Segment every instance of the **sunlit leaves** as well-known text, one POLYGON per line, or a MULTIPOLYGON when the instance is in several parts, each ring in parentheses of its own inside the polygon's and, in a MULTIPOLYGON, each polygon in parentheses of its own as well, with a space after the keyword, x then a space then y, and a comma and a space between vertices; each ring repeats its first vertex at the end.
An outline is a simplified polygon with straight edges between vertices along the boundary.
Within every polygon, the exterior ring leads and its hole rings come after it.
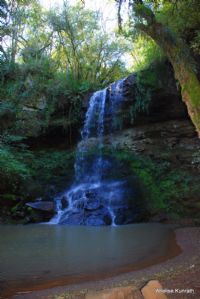
POLYGON ((148 66, 152 63, 152 61, 160 59, 164 56, 162 51, 152 39, 148 38, 143 35, 138 35, 133 44, 133 48, 131 52, 132 60, 133 62, 132 67, 134 71, 137 71, 143 69, 148 66))
POLYGON ((104 82, 105 84, 115 78, 115 71, 122 67, 121 57, 125 50, 125 46, 120 43, 119 38, 115 37, 115 39, 104 32, 100 25, 100 13, 84 9, 83 5, 69 6, 65 5, 63 11, 56 13, 52 11, 49 14, 49 22, 50 26, 55 33, 53 57, 57 60, 60 66, 66 68, 68 72, 71 72, 78 81, 80 79, 92 82, 104 82))

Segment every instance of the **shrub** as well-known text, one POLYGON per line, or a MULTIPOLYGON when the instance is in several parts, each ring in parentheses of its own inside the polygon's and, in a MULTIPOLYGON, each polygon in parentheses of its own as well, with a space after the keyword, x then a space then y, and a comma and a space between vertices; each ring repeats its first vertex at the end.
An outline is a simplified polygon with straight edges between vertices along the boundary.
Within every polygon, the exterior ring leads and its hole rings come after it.
POLYGON ((26 164, 19 160, 16 156, 10 149, 5 146, 0 146, 0 173, 1 187, 0 191, 1 193, 6 191, 7 190, 14 192, 18 192, 19 191, 19 187, 30 177, 30 172, 26 164))

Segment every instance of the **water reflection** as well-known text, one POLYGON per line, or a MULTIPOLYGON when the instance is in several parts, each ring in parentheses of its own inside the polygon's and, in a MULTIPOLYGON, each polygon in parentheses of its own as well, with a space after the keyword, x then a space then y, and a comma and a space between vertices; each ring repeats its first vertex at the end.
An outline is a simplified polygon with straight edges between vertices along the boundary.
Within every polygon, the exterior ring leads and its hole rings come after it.
POLYGON ((129 265, 136 265, 142 262, 148 261, 151 257, 159 257, 165 255, 172 235, 172 231, 163 225, 157 224, 137 224, 132 225, 113 227, 55 226, 39 225, 17 226, 0 226, 0 280, 5 280, 9 283, 23 283, 21 282, 36 280, 60 278, 75 275, 84 275, 101 272, 107 273, 110 271, 129 265))

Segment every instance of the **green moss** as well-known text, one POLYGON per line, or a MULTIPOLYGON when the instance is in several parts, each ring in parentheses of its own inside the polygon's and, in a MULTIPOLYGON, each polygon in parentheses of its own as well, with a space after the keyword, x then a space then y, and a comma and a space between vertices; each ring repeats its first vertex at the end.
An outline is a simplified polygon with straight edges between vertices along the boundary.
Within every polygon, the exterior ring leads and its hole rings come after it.
POLYGON ((3 201, 11 201, 11 202, 16 200, 16 195, 12 194, 4 194, 0 196, 0 200, 3 201))
POLYGON ((188 72, 184 83, 182 85, 182 92, 183 98, 186 103, 188 107, 188 111, 191 118, 199 134, 200 134, 200 87, 200 83, 197 78, 195 74, 192 72, 188 72))
POLYGON ((171 169, 169 163, 164 160, 156 162, 147 157, 145 157, 128 152, 121 152, 113 152, 113 155, 119 160, 128 165, 126 166, 131 168, 132 172, 136 174, 140 180, 147 198, 148 208, 152 213, 161 211, 166 212, 175 218, 184 215, 186 212, 182 204, 183 199, 193 194, 196 190, 198 186, 197 180, 189 174, 185 172, 180 171, 171 169))
POLYGON ((191 73, 190 74, 188 79, 183 86, 183 92, 185 92, 190 93, 191 99, 191 103, 195 108, 195 106, 199 108, 200 106, 200 97, 199 99, 200 91, 200 84, 195 74, 191 73))
POLYGON ((31 169, 32 177, 36 179, 39 175, 41 181, 48 182, 57 179, 58 181, 60 177, 64 176, 65 178, 67 177, 71 177, 73 173, 74 169, 73 167, 75 154, 73 151, 60 150, 55 150, 53 151, 40 151, 32 153, 33 155, 31 161, 26 161, 28 162, 31 169))

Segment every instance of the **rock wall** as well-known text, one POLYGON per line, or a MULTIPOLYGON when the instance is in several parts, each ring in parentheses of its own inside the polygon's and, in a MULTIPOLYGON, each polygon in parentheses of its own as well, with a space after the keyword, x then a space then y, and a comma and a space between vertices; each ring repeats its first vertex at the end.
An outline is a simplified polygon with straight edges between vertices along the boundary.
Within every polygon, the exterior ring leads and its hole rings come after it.
MULTIPOLYGON (((199 194, 200 188, 196 179, 200 174, 200 141, 193 125, 187 114, 185 105, 182 101, 179 92, 176 88, 175 81, 170 87, 165 88, 153 92, 151 101, 149 107, 148 112, 139 112, 133 124, 131 124, 126 121, 124 127, 121 131, 115 132, 111 138, 107 136, 105 139, 105 144, 114 148, 120 151, 128 151, 134 155, 142 156, 145 159, 149 159, 155 163, 155 173, 163 164, 167 165, 166 170, 162 172, 162 176, 166 176, 170 173, 177 173, 187 177, 183 185, 178 183, 178 179, 174 185, 180 192, 180 199, 178 204, 181 208, 180 217, 194 217, 198 223, 200 216, 200 209, 199 194), (180 190, 178 185, 181 185, 180 190), (183 192, 180 191, 183 187, 183 192)), ((123 109, 123 115, 128 113, 135 101, 135 89, 136 81, 135 77, 129 77, 125 83, 125 90, 126 100, 123 109)), ((163 213, 157 213, 154 219, 166 219, 170 217, 162 215, 163 213)), ((174 201, 170 194, 167 201, 174 201)), ((163 188, 163 192, 168 188, 165 183, 163 188)), ((158 178, 158 184, 161 184, 158 178)), ((173 206, 177 209, 176 205, 173 206)))
POLYGON ((105 140, 106 145, 111 141, 114 148, 118 149, 127 150, 148 156, 158 161, 161 158, 165 158, 168 162, 173 164, 173 167, 176 167, 196 172, 200 172, 200 141, 197 136, 193 126, 189 120, 169 120, 150 124, 142 125, 127 129, 116 133, 112 137, 112 141, 108 136, 105 140))

